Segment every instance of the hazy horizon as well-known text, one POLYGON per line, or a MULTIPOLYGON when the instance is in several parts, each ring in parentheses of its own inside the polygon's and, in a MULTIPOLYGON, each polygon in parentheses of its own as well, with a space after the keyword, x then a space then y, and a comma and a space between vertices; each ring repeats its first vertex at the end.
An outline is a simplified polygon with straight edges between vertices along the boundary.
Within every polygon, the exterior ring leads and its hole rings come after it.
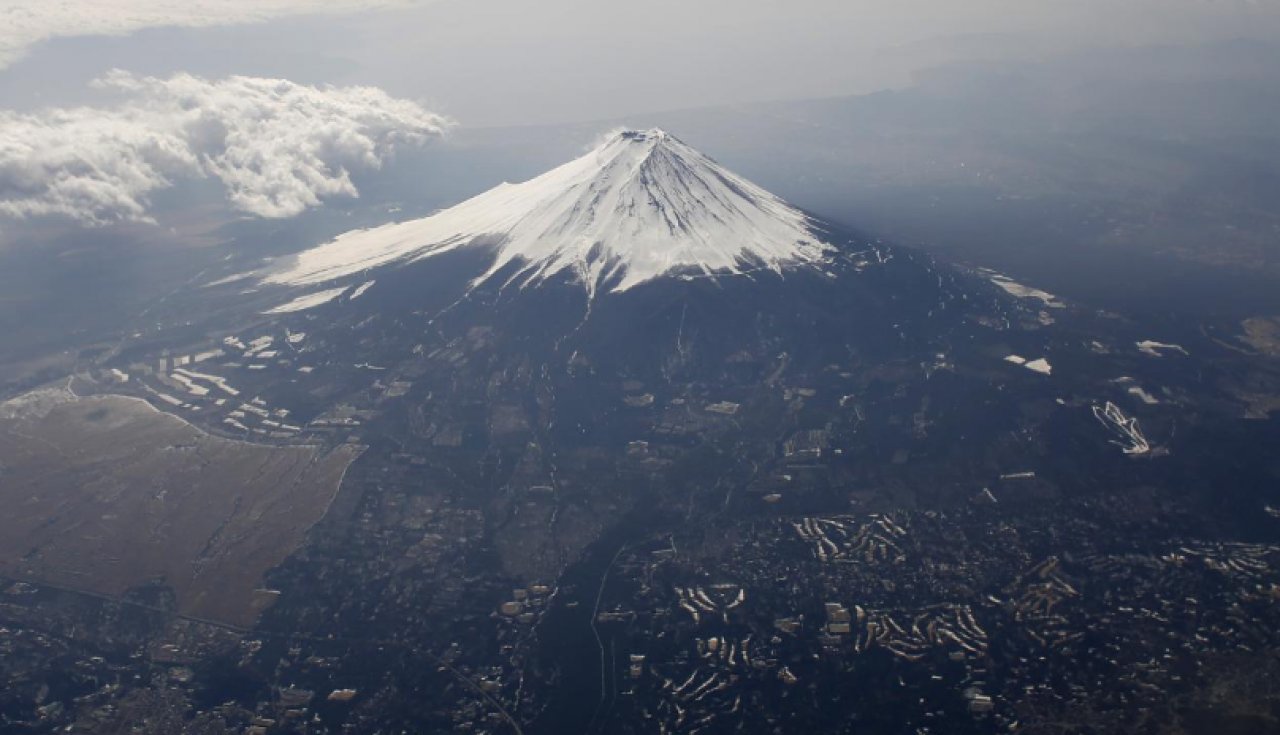
MULTIPOLYGON (((979 0, 961 5, 927 0, 895 3, 749 0, 656 0, 639 5, 581 0, 462 0, 349 2, 317 6, 295 0, 280 0, 260 6, 239 2, 193 11, 163 0, 116 2, 116 16, 99 11, 75 21, 75 2, 28 8, 26 23, 13 23, 0 44, 13 62, 0 70, 0 97, 8 108, 28 109, 94 100, 84 85, 110 67, 148 76, 185 72, 215 78, 235 74, 283 78, 306 84, 371 85, 419 102, 470 127, 574 122, 708 105, 857 94, 906 85, 917 70, 960 59, 1042 59, 1087 48, 1209 43, 1234 38, 1280 40, 1280 6, 1237 0, 1014 1, 979 0), (31 42, 13 36, 37 31, 51 40, 31 42)), ((0 18, 17 13, 25 3, 10 1, 0 7, 0 18)))

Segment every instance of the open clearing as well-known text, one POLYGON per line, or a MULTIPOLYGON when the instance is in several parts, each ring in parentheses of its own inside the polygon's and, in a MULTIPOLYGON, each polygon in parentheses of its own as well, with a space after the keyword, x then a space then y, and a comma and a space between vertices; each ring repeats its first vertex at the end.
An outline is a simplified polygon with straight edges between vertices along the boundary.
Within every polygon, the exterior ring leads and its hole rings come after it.
POLYGON ((263 575, 297 548, 309 528, 323 516, 358 448, 340 447, 326 454, 320 447, 258 445, 215 437, 140 400, 121 396, 77 397, 66 391, 46 389, 0 405, 0 575, 118 597, 135 587, 158 583, 172 587, 180 613, 241 625, 249 625, 272 600, 273 593, 261 589, 263 575))

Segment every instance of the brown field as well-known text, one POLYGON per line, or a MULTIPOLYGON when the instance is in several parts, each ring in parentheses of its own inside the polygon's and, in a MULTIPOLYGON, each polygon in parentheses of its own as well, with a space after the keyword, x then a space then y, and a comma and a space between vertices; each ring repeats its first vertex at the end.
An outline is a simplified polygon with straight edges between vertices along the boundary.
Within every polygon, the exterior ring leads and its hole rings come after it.
POLYGON ((1243 340, 1258 351, 1270 356, 1280 356, 1280 317, 1254 317, 1243 321, 1242 326, 1244 330, 1243 340))
POLYGON ((274 597, 261 588, 263 575, 299 546, 307 530, 323 516, 357 450, 343 446, 326 454, 317 447, 278 447, 250 444, 212 436, 137 399, 118 396, 79 397, 53 388, 0 404, 0 574, 110 596, 120 596, 132 588, 158 581, 174 589, 180 613, 241 625, 249 625, 274 597))

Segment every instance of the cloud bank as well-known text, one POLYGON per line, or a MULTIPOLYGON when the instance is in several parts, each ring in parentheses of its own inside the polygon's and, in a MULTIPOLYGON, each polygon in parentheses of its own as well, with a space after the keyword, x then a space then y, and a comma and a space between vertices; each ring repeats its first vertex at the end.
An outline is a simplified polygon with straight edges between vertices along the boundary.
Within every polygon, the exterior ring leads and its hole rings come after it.
POLYGON ((290 217, 335 196, 359 196, 349 172, 377 169, 399 144, 421 144, 446 133, 450 120, 372 87, 310 87, 283 80, 239 76, 213 81, 184 74, 162 79, 114 71, 94 84, 123 96, 116 107, 49 109, 29 114, 0 111, 0 214, 18 218, 61 215, 96 224, 123 220, 150 221, 150 195, 183 179, 217 179, 224 187, 234 208, 263 217, 290 217))
POLYGON ((335 14, 366 10, 414 6, 413 0, 0 0, 0 70, 23 57, 32 46, 55 37, 99 35, 122 35, 150 27, 202 27, 262 22, 291 15, 310 14, 335 14))

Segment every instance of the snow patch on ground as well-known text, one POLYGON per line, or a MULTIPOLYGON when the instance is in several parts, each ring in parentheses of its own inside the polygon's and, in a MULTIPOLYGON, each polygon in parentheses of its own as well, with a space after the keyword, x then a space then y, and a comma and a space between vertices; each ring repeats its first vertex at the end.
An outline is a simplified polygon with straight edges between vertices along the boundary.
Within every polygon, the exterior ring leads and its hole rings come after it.
POLYGON ((1052 367, 1045 357, 1040 358, 1033 360, 1029 360, 1019 355, 1011 354, 1002 359, 1006 362, 1046 375, 1052 374, 1052 367))
POLYGON ((1094 405, 1092 409, 1094 415, 1116 438, 1109 441, 1120 447, 1125 454, 1132 455, 1141 455, 1150 453, 1151 447, 1140 429, 1137 418, 1126 416, 1121 409, 1109 400, 1104 406, 1094 405))
POLYGON ((230 275, 220 279, 205 284, 205 288, 231 284, 251 278, 257 275, 257 271, 247 271, 230 275))
POLYGON ((1116 384, 1125 386, 1127 393, 1136 397, 1148 405, 1155 405, 1161 403, 1156 397, 1148 392, 1133 378, 1129 376, 1122 376, 1111 381, 1116 384))
POLYGON ((1057 296, 1042 290, 1021 284, 1002 274, 988 271, 988 276, 992 283, 999 287, 1007 293, 1018 298, 1029 298, 1039 300, 1046 306, 1052 308, 1065 308, 1065 304, 1058 300, 1057 296))
POLYGON ((64 386, 51 386, 34 390, 0 403, 0 419, 5 420, 35 419, 42 418, 57 406, 74 400, 76 396, 70 389, 64 386))
POLYGON ((354 300, 358 298, 368 291, 371 287, 375 285, 376 280, 369 280, 356 287, 349 297, 349 300, 354 300))
POLYGON ((1052 367, 1045 357, 1027 362, 1023 367, 1025 368, 1041 374, 1048 375, 1052 373, 1052 367))
POLYGON ((1158 399, 1140 386, 1135 385, 1129 387, 1127 390, 1128 393, 1135 396, 1148 405, 1155 405, 1161 403, 1158 399))
POLYGON ((276 314, 297 312, 315 307, 337 299, 348 287, 343 287, 316 292, 302 296, 263 312, 265 314, 276 314))
POLYGON ((1179 345, 1163 343, 1150 340, 1145 340, 1135 343, 1138 349, 1145 354, 1156 357, 1162 357, 1170 353, 1177 352, 1183 355, 1189 355, 1188 351, 1179 345))

